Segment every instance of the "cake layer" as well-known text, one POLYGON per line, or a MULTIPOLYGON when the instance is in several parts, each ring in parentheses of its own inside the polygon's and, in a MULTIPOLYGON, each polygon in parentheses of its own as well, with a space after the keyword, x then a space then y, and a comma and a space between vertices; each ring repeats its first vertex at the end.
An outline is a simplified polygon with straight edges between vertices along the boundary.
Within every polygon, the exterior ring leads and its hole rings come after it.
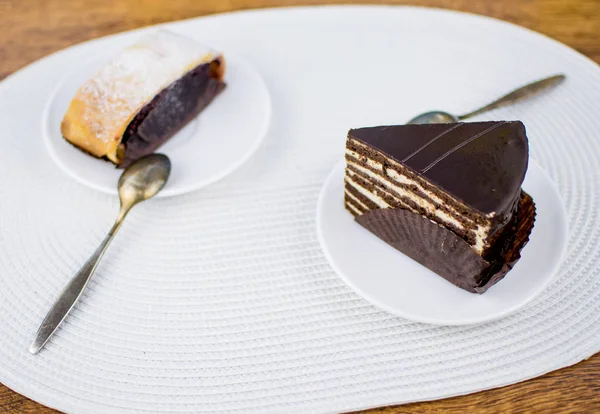
POLYGON ((469 219, 488 229, 488 234, 492 235, 507 223, 515 209, 518 198, 518 191, 511 208, 501 214, 492 213, 488 214, 483 214, 467 205, 461 200, 455 198, 422 176, 414 172, 394 159, 379 151, 365 144, 350 137, 347 141, 346 155, 357 157, 365 168, 373 168, 386 177, 413 186, 424 193, 439 206, 446 206, 454 211, 464 220, 469 219))
POLYGON ((444 212, 426 205, 425 206, 413 197, 402 196, 381 186, 377 183, 349 168, 346 173, 346 190, 358 195, 371 202, 367 205, 369 209, 384 208, 403 208, 415 213, 422 215, 441 223, 448 228, 464 239, 476 249, 480 254, 482 251, 482 241, 477 232, 471 228, 465 226, 460 222, 451 218, 444 212))
MULTIPOLYGON (((499 230, 503 228, 504 222, 499 223, 488 217, 479 217, 477 221, 463 213, 466 207, 456 203, 452 203, 433 191, 430 185, 419 180, 415 176, 410 177, 404 174, 407 170, 403 166, 393 162, 384 163, 381 159, 372 158, 373 150, 366 151, 365 146, 359 143, 353 143, 350 138, 346 152, 347 167, 350 171, 361 176, 365 180, 371 182, 380 193, 383 191, 389 195, 403 201, 411 211, 421 214, 441 224, 454 231, 472 245, 479 254, 485 255, 488 248, 492 245, 496 238, 499 230)), ((398 205, 388 199, 388 206, 380 205, 379 208, 398 207, 398 205)))
POLYGON ((374 207, 369 207, 370 201, 365 200, 365 199, 358 194, 351 190, 351 189, 347 182, 345 185, 345 197, 359 207, 360 207, 361 211, 365 211, 370 209, 374 207))
POLYGON ((457 209, 443 201, 433 193, 423 189, 417 182, 412 180, 396 171, 389 168, 385 168, 382 164, 367 159, 367 163, 360 163, 359 158, 363 158, 347 150, 346 155, 347 168, 361 175, 380 186, 400 197, 407 197, 409 198, 431 213, 436 214, 442 219, 456 222, 460 222, 469 227, 474 227, 478 226, 477 222, 461 214, 457 209))
POLYGON ((435 194, 424 189, 415 181, 411 180, 389 168, 384 168, 382 164, 368 158, 366 163, 361 161, 362 156, 354 151, 346 150, 346 161, 348 168, 365 176, 399 195, 406 194, 416 200, 419 199, 432 206, 443 211, 457 220, 463 221, 467 223, 476 224, 472 219, 461 214, 438 198, 435 194))
POLYGON ((528 164, 528 145, 524 126, 520 121, 510 122, 476 122, 445 124, 381 126, 356 129, 349 131, 349 137, 380 153, 387 159, 397 162, 454 200, 459 201, 474 215, 503 216, 511 217, 519 197, 520 190, 528 164))
POLYGON ((361 207, 357 207, 352 201, 347 201, 345 204, 346 209, 348 209, 355 217, 363 213, 360 208, 361 207))
POLYGON ((344 200, 345 206, 355 217, 369 210, 369 208, 365 207, 365 204, 360 201, 353 195, 346 191, 344 194, 344 200))

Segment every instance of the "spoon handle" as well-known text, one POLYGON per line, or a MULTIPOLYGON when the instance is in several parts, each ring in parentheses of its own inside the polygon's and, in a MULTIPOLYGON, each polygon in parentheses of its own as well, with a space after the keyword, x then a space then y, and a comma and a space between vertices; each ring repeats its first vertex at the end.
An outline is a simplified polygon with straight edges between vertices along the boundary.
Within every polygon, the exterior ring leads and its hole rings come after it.
POLYGON ((563 82, 566 77, 562 74, 561 74, 543 79, 519 88, 483 107, 474 111, 458 117, 459 120, 463 120, 487 111, 503 106, 511 104, 520 100, 534 96, 542 91, 553 87, 563 82))
POLYGON ((125 215, 120 213, 119 217, 101 244, 71 280, 63 290, 54 304, 45 317, 36 334, 36 338, 30 347, 29 352, 35 354, 40 351, 72 309, 84 290, 95 271, 99 263, 122 223, 125 215))

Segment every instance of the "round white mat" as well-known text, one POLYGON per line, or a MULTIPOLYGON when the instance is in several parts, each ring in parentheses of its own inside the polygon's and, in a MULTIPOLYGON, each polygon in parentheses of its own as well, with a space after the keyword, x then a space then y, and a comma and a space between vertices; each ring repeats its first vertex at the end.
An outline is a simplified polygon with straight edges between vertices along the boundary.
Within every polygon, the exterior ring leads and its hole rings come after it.
POLYGON ((43 146, 40 115, 47 97, 65 73, 94 56, 96 50, 132 43, 140 32, 98 40, 55 54, 22 70, 0 84, 0 287, 0 382, 40 402, 69 412, 331 412, 450 396, 513 383, 580 361, 600 349, 600 159, 600 71, 594 63, 563 45, 513 25, 471 15, 415 8, 331 7, 237 13, 171 24, 171 29, 245 56, 265 78, 273 98, 273 121, 266 142, 246 165, 225 180, 193 194, 143 203, 132 212, 75 311, 43 352, 34 357, 26 351, 42 318, 60 289, 99 243, 117 213, 118 200, 75 183, 53 164, 43 146), (565 263, 544 293, 518 313, 483 326, 439 327, 415 323, 387 314, 359 298, 333 273, 320 250, 315 229, 316 199, 325 177, 342 153, 349 127, 404 122, 414 114, 437 107, 456 112, 465 112, 519 85, 556 72, 565 72, 569 79, 557 90, 536 100, 488 114, 479 119, 522 119, 528 128, 532 155, 555 181, 568 210, 571 233, 565 263))

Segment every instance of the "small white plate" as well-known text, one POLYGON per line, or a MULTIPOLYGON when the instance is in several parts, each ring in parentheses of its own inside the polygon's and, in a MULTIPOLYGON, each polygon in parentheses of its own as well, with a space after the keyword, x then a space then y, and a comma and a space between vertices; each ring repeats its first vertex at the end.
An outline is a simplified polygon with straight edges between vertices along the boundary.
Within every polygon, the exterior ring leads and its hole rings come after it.
POLYGON ((327 258, 338 275, 360 295, 377 306, 393 314, 416 321, 439 325, 462 325, 482 323, 501 318, 519 309, 542 291, 558 268, 565 250, 568 232, 566 212, 559 195, 547 175, 534 161, 530 160, 528 171, 522 188, 531 195, 536 205, 537 214, 535 224, 529 241, 522 251, 522 256, 513 269, 499 282, 482 295, 475 294, 462 290, 382 241, 356 222, 344 206, 344 162, 339 163, 330 174, 321 191, 317 209, 317 226, 319 240, 327 258))
MULTIPOLYGON (((228 87, 189 124, 156 151, 168 155, 173 165, 170 180, 158 196, 165 197, 181 194, 196 190, 220 180, 240 166, 257 150, 269 127, 271 112, 270 97, 265 83, 256 71, 241 57, 224 53, 227 63, 225 78, 228 87)), ((71 177, 91 188, 117 196, 116 184, 122 171, 109 162, 88 155, 68 143, 61 135, 60 124, 71 100, 80 85, 96 72, 110 56, 105 56, 79 68, 64 78, 50 98, 44 112, 43 133, 49 154, 59 167, 71 177)))

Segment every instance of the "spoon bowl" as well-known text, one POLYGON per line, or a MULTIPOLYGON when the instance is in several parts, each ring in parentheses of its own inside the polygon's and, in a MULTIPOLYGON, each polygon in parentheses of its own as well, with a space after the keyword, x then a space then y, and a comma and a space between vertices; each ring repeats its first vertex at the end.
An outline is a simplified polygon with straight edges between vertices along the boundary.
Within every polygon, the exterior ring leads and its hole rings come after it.
POLYGON ((458 122, 459 118, 449 113, 442 111, 431 111, 419 115, 412 119, 407 123, 412 124, 421 124, 444 123, 451 123, 458 122))
POLYGON ((139 160, 126 169, 121 176, 118 182, 118 191, 121 203, 134 204, 150 198, 154 196, 165 186, 170 174, 171 168, 171 163, 168 157, 162 154, 152 154, 139 160))

